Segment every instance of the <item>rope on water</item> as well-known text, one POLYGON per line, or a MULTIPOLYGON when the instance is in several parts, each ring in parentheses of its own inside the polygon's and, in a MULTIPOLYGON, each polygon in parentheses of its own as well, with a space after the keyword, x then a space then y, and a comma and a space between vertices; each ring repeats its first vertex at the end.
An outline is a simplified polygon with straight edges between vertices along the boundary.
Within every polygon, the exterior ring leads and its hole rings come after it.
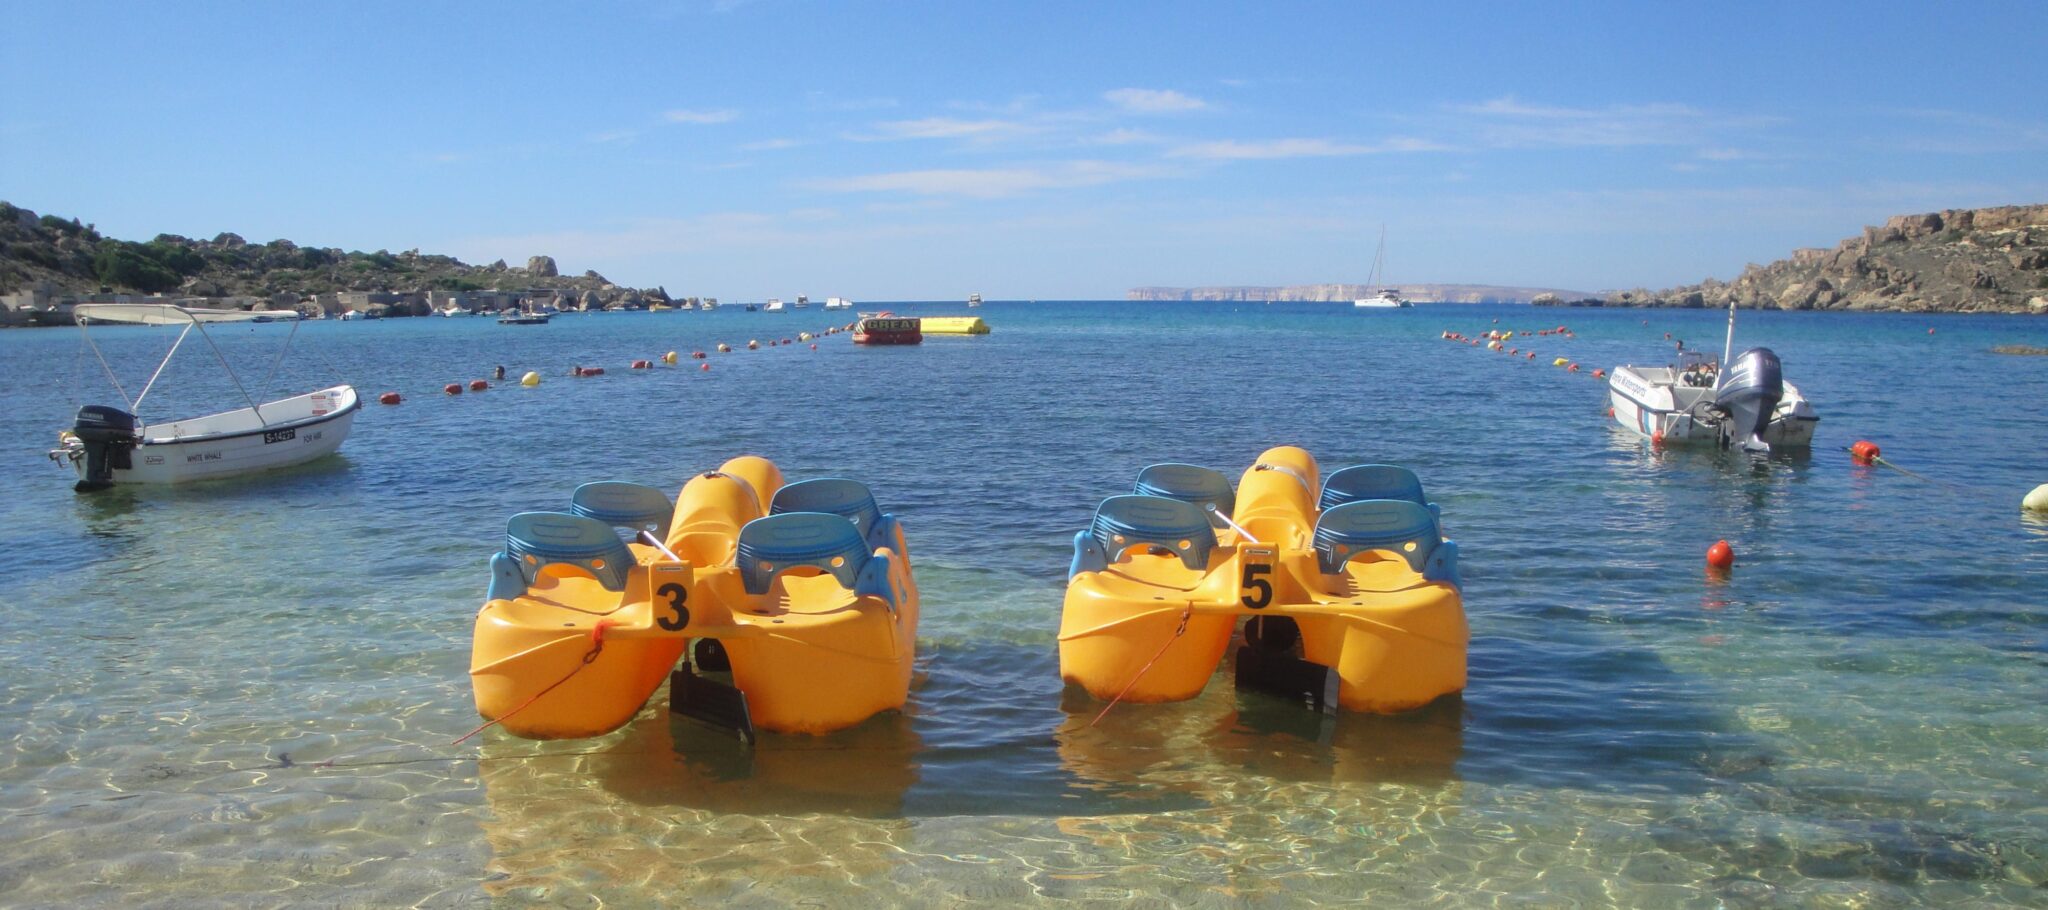
POLYGON ((1156 663, 1171 645, 1186 632, 1192 612, 1192 605, 1183 608, 1178 625, 1174 633, 1162 646, 1159 650, 1133 677, 1130 681, 1088 725, 1091 729, 1110 712, 1156 663))

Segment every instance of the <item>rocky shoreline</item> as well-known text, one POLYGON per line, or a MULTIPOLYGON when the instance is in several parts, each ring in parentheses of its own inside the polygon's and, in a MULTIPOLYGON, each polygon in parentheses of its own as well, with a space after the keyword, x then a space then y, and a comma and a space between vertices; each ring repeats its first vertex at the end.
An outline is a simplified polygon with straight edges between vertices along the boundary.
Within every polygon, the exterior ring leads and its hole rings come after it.
POLYGON ((1636 289, 1576 300, 1550 294, 1533 301, 1536 305, 1707 308, 1737 307, 1759 309, 2048 314, 2048 204, 1957 210, 1897 216, 1840 242, 1835 248, 1796 249, 1790 258, 1761 266, 1752 263, 1733 281, 1708 280, 1699 284, 1659 291, 1636 289))
POLYGON ((102 236, 92 224, 33 212, 0 200, 0 326, 69 325, 72 305, 95 302, 174 302, 192 306, 259 311, 295 310, 307 317, 339 317, 348 312, 365 318, 415 316, 452 310, 479 313, 534 306, 576 309, 640 308, 677 302, 662 288, 640 289, 617 285, 594 271, 562 276, 551 256, 532 256, 522 269, 502 261, 475 267, 451 257, 418 252, 369 252, 300 246, 286 239, 254 244, 231 232, 207 240, 162 234, 144 244, 102 236))

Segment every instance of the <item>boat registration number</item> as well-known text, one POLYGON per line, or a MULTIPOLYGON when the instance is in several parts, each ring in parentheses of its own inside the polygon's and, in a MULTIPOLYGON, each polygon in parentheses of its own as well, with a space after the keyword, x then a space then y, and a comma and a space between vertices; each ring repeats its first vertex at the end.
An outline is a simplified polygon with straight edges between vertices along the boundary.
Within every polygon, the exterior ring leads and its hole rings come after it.
POLYGON ((1241 604, 1247 608, 1255 610, 1263 609, 1270 605, 1274 596, 1274 588, 1270 577, 1274 567, 1276 552, 1274 548, 1263 546, 1247 546, 1242 549, 1241 604))
POLYGON ((296 432, 294 428, 274 431, 266 431, 263 435, 264 441, 266 445, 295 439, 296 432))

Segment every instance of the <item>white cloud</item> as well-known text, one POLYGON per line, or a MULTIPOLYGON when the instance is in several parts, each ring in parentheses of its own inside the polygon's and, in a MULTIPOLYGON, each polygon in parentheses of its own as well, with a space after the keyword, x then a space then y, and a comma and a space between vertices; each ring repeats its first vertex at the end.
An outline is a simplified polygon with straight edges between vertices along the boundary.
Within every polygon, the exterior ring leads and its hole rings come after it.
POLYGON ((669 122, 704 125, 730 122, 738 118, 738 112, 722 109, 718 110, 698 111, 679 109, 666 111, 663 118, 669 122))
POLYGON ((1084 144, 1105 145, 1126 145, 1160 143, 1166 141, 1164 137, 1142 130, 1119 128, 1083 140, 1084 144))
POLYGON ((1555 147, 1612 147, 1705 144, 1729 133, 1754 130, 1780 122, 1776 117, 1714 113, 1679 103, 1574 107, 1526 103, 1510 95, 1474 104, 1452 106, 1448 109, 1464 119, 1453 127, 1476 133, 1482 144, 1506 148, 1555 147))
POLYGON ((1259 141, 1226 140, 1185 145, 1167 152, 1168 157, 1208 160, 1262 160, 1313 157, 1334 157, 1399 152, 1437 151, 1448 147, 1424 140, 1398 137, 1376 144, 1359 144, 1312 138, 1293 138, 1259 141))
POLYGON ((943 117, 930 117, 913 120, 890 121, 873 124, 874 134, 848 137, 864 141, 911 139, 953 139, 986 140, 1035 132, 1037 128, 1012 121, 991 119, 971 120, 943 117))
POLYGON ((946 169, 897 172, 816 180, 807 184, 810 188, 830 192, 896 192, 922 196, 952 196, 985 199, 1014 196, 1034 191, 1094 186, 1130 180, 1168 176, 1172 172, 1159 167, 1096 161, 1076 161, 1052 166, 981 169, 946 169))
POLYGON ((1206 101, 1171 90, 1158 90, 1134 88, 1124 88, 1103 93, 1104 98, 1124 110, 1137 113, 1173 113, 1199 110, 1207 107, 1206 101))

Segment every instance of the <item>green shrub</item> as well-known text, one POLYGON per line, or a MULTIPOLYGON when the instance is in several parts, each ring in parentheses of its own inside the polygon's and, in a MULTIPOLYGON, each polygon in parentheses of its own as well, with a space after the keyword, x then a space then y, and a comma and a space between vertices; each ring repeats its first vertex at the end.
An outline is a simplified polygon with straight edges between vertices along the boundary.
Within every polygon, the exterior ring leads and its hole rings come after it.
POLYGON ((148 293, 155 293, 176 288, 180 283, 179 275, 145 254, 145 248, 137 244, 115 242, 103 244, 93 259, 93 274, 102 284, 113 287, 131 288, 148 293))

